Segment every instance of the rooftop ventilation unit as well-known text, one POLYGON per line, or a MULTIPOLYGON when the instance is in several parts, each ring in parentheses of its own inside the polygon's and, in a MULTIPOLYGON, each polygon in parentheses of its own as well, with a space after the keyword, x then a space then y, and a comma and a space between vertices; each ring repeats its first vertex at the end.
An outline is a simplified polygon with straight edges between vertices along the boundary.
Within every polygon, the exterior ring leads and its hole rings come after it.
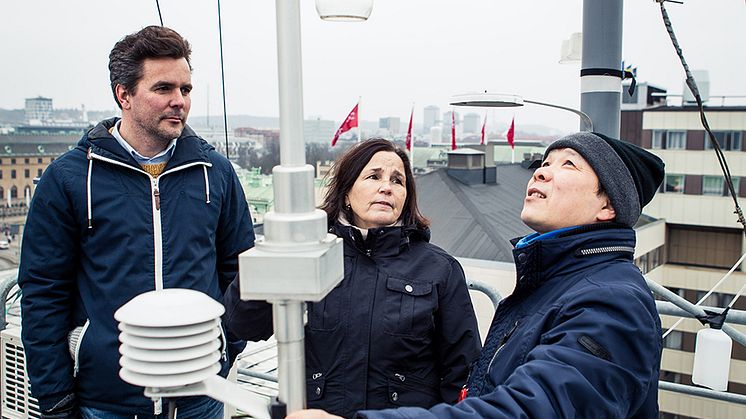
POLYGON ((2 359, 2 369, 0 387, 0 395, 2 399, 2 406, 0 410, 4 419, 16 419, 41 418, 37 400, 31 396, 29 383, 25 367, 25 356, 20 334, 20 329, 15 326, 0 332, 0 352, 2 359))

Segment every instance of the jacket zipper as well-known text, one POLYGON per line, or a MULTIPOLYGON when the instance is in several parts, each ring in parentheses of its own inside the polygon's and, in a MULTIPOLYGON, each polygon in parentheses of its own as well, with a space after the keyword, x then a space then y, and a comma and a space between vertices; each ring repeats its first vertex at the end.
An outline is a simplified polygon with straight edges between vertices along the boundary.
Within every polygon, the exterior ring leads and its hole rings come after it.
POLYGON ((160 202, 159 179, 168 174, 176 172, 191 167, 200 165, 210 167, 213 165, 207 162, 196 162, 176 167, 163 172, 158 177, 154 177, 147 172, 125 163, 98 155, 90 151, 90 157, 116 165, 130 169, 143 174, 149 178, 151 187, 151 195, 154 238, 154 264, 155 290, 163 290, 163 258, 162 235, 162 230, 160 208, 160 202))
POLYGON ((503 337, 489 364, 488 363, 487 373, 488 375, 494 361, 496 357, 500 351, 517 328, 519 324, 519 320, 514 323, 514 324, 511 328, 503 337))
POLYGON ((584 256, 604 253, 619 252, 623 252, 634 253, 634 248, 627 246, 607 246, 603 247, 584 249, 580 249, 579 253, 584 256))
POLYGON ((76 377, 79 371, 79 353, 82 346, 82 342, 85 334, 90 324, 90 320, 86 320, 85 324, 82 327, 78 336, 78 339, 75 346, 74 355, 74 366, 73 377, 76 377))

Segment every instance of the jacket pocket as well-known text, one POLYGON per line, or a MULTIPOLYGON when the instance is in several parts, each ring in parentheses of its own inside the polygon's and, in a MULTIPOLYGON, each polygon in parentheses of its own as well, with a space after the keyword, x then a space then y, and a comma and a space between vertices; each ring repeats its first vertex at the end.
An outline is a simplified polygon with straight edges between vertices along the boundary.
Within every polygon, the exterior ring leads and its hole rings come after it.
POLYGON ((82 346, 83 340, 90 324, 90 320, 86 320, 85 325, 74 328, 68 335, 68 347, 72 358, 74 363, 73 376, 76 377, 79 370, 80 364, 80 350, 82 346))
POLYGON ((392 334, 412 336, 420 336, 426 333, 434 327, 433 315, 435 307, 432 297, 432 290, 433 284, 429 282, 417 282, 395 277, 388 277, 386 284, 384 327, 385 331, 392 334))
POLYGON ((342 322, 342 312, 349 293, 349 287, 346 286, 346 281, 344 280, 340 284, 329 293, 325 298, 318 302, 308 302, 308 328, 312 330, 321 331, 327 331, 336 330, 342 322))
POLYGON ((394 377, 388 379, 388 402, 394 406, 413 406, 417 407, 428 408, 442 401, 437 386, 412 376, 400 374, 394 374, 394 377))

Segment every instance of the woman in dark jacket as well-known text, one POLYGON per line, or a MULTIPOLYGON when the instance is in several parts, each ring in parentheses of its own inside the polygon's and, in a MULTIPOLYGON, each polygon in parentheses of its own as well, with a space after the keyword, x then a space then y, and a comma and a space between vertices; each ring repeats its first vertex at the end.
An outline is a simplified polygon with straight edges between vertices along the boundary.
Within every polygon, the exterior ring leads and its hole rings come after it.
MULTIPOLYGON (((400 406, 429 407, 440 402, 454 403, 467 379, 469 366, 479 355, 480 343, 476 320, 461 266, 443 250, 429 243, 428 221, 419 213, 410 162, 405 152, 383 139, 371 139, 354 146, 337 161, 322 208, 327 212, 330 231, 344 239, 344 280, 319 303, 308 303, 308 322, 305 335, 308 406, 347 417, 362 409, 377 409, 400 406)), ((238 281, 234 281, 226 299, 228 326, 237 336, 250 340, 266 339, 272 334, 271 309, 266 302, 239 301, 238 281)))

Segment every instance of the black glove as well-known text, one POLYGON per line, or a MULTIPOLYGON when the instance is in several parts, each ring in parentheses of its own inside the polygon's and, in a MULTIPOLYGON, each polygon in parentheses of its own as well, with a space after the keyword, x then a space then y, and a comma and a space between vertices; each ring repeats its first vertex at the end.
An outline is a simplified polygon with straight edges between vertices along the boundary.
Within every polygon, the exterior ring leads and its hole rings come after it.
POLYGON ((80 418, 77 399, 74 393, 71 393, 62 398, 58 403, 54 405, 51 409, 41 412, 41 419, 76 419, 80 418))

